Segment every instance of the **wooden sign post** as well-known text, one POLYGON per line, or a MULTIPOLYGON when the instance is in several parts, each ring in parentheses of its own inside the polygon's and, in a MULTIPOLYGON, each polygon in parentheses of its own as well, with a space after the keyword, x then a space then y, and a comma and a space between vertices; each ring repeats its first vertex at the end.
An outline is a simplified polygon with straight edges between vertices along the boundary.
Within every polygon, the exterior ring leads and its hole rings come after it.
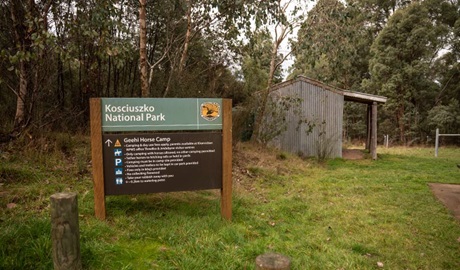
POLYGON ((93 183, 95 207, 95 214, 97 218, 104 221, 106 217, 105 202, 104 177, 103 165, 102 146, 102 131, 101 124, 102 120, 101 111, 101 100, 95 98, 90 100, 90 115, 91 137, 92 168, 93 174, 93 183))
POLYGON ((232 127, 231 100, 225 99, 168 99, 140 98, 96 98, 90 100, 91 118, 91 135, 95 209, 96 218, 104 220, 106 216, 105 195, 133 194, 210 189, 221 189, 221 214, 226 220, 231 220, 232 206, 231 198, 232 192, 232 127))

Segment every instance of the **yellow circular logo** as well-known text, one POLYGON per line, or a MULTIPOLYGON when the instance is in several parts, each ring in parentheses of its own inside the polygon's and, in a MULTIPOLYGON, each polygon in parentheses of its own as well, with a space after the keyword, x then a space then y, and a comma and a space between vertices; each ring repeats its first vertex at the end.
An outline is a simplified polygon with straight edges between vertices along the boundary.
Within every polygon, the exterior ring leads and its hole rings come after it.
POLYGON ((212 102, 208 102, 201 104, 201 117, 209 121, 213 121, 214 120, 220 116, 220 107, 218 103, 212 102))

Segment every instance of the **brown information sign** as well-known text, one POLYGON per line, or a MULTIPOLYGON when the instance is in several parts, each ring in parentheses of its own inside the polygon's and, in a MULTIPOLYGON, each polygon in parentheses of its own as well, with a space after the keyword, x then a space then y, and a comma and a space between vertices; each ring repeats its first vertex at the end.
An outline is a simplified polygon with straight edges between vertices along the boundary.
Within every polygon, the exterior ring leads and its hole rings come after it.
POLYGON ((105 195, 133 194, 192 190, 213 189, 220 189, 222 185, 222 134, 217 132, 200 132, 196 133, 169 133, 125 134, 103 134, 103 143, 105 195))

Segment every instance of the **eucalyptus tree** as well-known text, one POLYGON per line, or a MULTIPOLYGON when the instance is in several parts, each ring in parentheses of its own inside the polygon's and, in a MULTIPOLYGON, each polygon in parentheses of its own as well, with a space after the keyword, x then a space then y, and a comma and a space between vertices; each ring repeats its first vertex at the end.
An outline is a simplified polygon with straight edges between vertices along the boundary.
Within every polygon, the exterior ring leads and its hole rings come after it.
POLYGON ((440 21, 448 27, 449 33, 446 37, 446 43, 439 58, 436 59, 432 74, 434 80, 438 83, 439 87, 435 97, 433 106, 428 113, 428 128, 432 131, 439 127, 443 133, 460 133, 460 41, 460 1, 444 2, 440 4, 435 1, 430 1, 431 8, 437 11, 432 13, 437 17, 436 21, 440 21))
POLYGON ((387 114, 395 124, 394 129, 388 132, 398 136, 400 143, 406 143, 410 139, 414 139, 424 134, 422 129, 428 110, 433 106, 430 101, 434 100, 439 87, 432 74, 432 70, 441 50, 446 46, 446 38, 449 34, 448 27, 441 21, 436 7, 448 2, 441 0, 432 0, 434 1, 415 2, 402 9, 395 11, 371 46, 372 57, 370 64, 370 70, 371 78, 363 82, 363 86, 370 90, 375 89, 378 94, 388 97, 385 107, 387 114))
POLYGON ((368 71, 370 55, 370 47, 374 39, 387 23, 389 17, 399 8, 406 5, 411 1, 405 0, 350 0, 346 1, 334 0, 319 0, 315 6, 308 12, 308 16, 297 34, 297 41, 293 42, 297 49, 294 54, 296 58, 290 78, 296 75, 305 75, 340 88, 362 91, 361 81, 370 76, 368 71))
POLYGON ((305 75, 340 88, 356 90, 360 90, 360 86, 362 79, 366 77, 368 72, 369 49, 375 35, 376 31, 372 26, 373 22, 365 15, 364 8, 359 1, 355 1, 346 5, 342 1, 336 0, 319 0, 315 6, 308 13, 308 15, 297 35, 297 39, 294 43, 297 49, 295 51, 295 60, 290 78, 299 75, 305 75))
MULTIPOLYGON (((17 133, 29 126, 38 129, 61 122, 66 117, 75 120, 75 116, 87 115, 88 98, 94 96, 111 95, 109 86, 113 86, 114 94, 117 90, 117 76, 109 76, 117 74, 110 68, 117 69, 122 65, 132 47, 126 29, 128 15, 124 16, 124 7, 127 1, 121 0, 77 1, 71 0, 61 0, 59 1, 7 1, 1 3, 3 16, 0 27, 2 39, 1 58, 9 70, 3 75, 1 88, 10 90, 8 101, 13 94, 16 98, 16 112, 14 117, 14 129, 17 133), (105 80, 107 87, 102 84, 105 80)), ((78 121, 72 121, 76 126, 78 121)))
MULTIPOLYGON (((289 78, 299 75, 304 75, 342 89, 361 91, 361 81, 368 76, 369 49, 375 35, 372 24, 361 6, 356 3, 346 4, 338 0, 319 0, 315 6, 311 9, 297 34, 297 39, 293 45, 297 48, 294 52, 295 60, 289 78)), ((365 115, 362 104, 346 103, 344 117, 344 137, 352 139, 365 137, 366 132, 365 115)))
POLYGON ((37 99, 47 72, 46 66, 41 63, 49 53, 48 14, 53 1, 11 1, 13 0, 2 3, 3 12, 5 17, 2 26, 5 30, 2 35, 9 36, 10 40, 3 40, 1 55, 2 61, 8 65, 8 72, 14 72, 14 75, 5 76, 7 80, 2 80, 7 86, 8 90, 13 92, 16 98, 16 102, 13 129, 12 136, 16 135, 23 131, 30 123, 32 118, 37 99))
POLYGON ((279 50, 281 45, 300 25, 304 18, 303 9, 306 5, 307 1, 295 0, 284 1, 278 0, 273 2, 275 4, 269 11, 268 16, 265 21, 261 21, 261 25, 256 24, 257 29, 264 28, 269 30, 272 36, 270 57, 270 61, 268 69, 268 73, 267 82, 264 88, 257 94, 259 98, 258 107, 255 118, 254 131, 251 139, 255 141, 259 140, 262 122, 264 120, 268 101, 269 93, 274 81, 276 72, 280 68, 282 64, 292 52, 292 50, 283 55, 279 54, 279 50))
MULTIPOLYGON (((242 48, 241 71, 245 84, 245 93, 249 96, 266 88, 269 75, 269 69, 266 68, 270 66, 272 46, 272 38, 268 29, 261 29, 261 30, 254 32, 249 38, 246 44, 242 48)), ((279 82, 282 78, 282 74, 280 69, 278 69, 275 74, 274 78, 275 82, 279 82)))
POLYGON ((375 36, 384 28, 388 21, 388 18, 397 10, 406 6, 412 2, 417 2, 420 0, 346 0, 347 7, 353 7, 358 9, 360 13, 356 15, 362 18, 366 21, 366 28, 370 29, 375 35, 375 36))

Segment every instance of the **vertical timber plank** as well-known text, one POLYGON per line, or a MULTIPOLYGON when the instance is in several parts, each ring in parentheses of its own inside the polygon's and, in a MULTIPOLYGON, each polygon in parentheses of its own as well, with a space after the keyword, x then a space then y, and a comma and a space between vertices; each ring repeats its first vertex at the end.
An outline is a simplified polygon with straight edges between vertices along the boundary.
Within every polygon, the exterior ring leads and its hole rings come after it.
POLYGON ((371 151, 372 159, 375 160, 377 159, 377 103, 375 102, 373 102, 372 107, 372 112, 371 123, 372 125, 371 130, 371 151))
POLYGON ((106 216, 105 203, 104 178, 103 165, 103 157, 102 134, 102 126, 101 103, 101 98, 91 98, 90 101, 90 115, 91 137, 92 164, 93 176, 94 197, 95 205, 95 217, 101 220, 105 220, 106 216))
POLYGON ((229 99, 223 99, 223 109, 222 142, 222 151, 223 155, 222 160, 222 178, 221 201, 221 213, 222 217, 231 222, 232 214, 232 101, 229 99))

